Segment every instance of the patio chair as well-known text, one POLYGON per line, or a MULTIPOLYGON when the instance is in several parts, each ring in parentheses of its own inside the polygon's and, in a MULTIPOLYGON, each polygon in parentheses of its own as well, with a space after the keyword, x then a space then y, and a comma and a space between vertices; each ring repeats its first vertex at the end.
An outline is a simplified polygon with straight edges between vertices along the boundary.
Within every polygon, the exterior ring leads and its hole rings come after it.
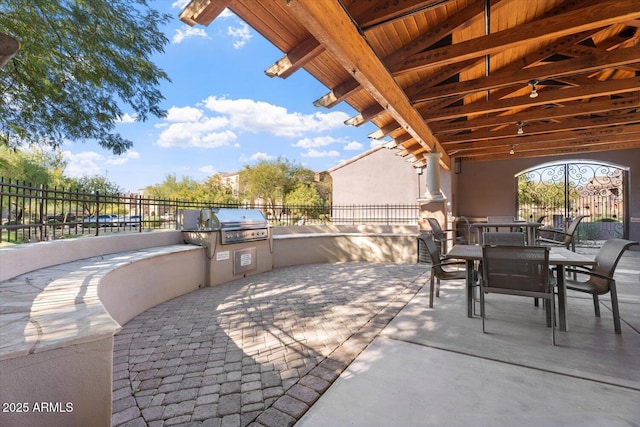
MULTIPOLYGON (((483 245, 496 246, 524 246, 526 241, 526 236, 524 232, 502 232, 498 231, 496 232, 483 232, 483 245)), ((536 307, 539 305, 537 298, 535 298, 534 303, 536 307)), ((478 270, 482 271, 482 262, 478 270)))
POLYGON ((615 272, 616 267, 624 251, 631 246, 640 244, 639 242, 620 239, 610 239, 605 242, 596 255, 595 260, 596 264, 592 267, 575 266, 567 269, 568 271, 589 276, 586 281, 580 281, 576 279, 565 279, 565 288, 571 290, 588 293, 593 296, 594 309, 596 317, 600 317, 599 296, 610 292, 611 303, 614 323, 614 329, 616 334, 621 334, 620 318, 618 305, 616 283, 613 277, 615 272))
POLYGON ((525 246, 526 237, 524 232, 483 232, 483 244, 491 246, 503 245, 512 246, 525 246))
POLYGON ((446 252, 446 242, 450 241, 454 244, 462 244, 465 240, 463 236, 459 236, 452 238, 447 238, 446 232, 454 232, 454 237, 457 230, 453 229, 442 229, 439 222, 436 218, 430 217, 426 219, 431 229, 433 236, 433 238, 440 251, 443 256, 446 252))
MULTIPOLYGON (((512 223, 516 221, 515 216, 487 216, 487 223, 512 223)), ((511 227, 496 227, 495 232, 514 232, 519 230, 511 227)))
POLYGON ((485 307, 485 294, 494 293, 539 298, 549 301, 544 307, 548 307, 547 318, 547 325, 552 327, 552 344, 555 345, 555 327, 548 321, 555 310, 554 290, 549 280, 549 248, 545 247, 521 246, 484 246, 483 248, 483 279, 480 283, 481 288, 480 297, 481 314, 483 327, 483 332, 486 332, 485 325, 486 312, 485 307))
POLYGON ((560 246, 564 246, 568 249, 570 249, 575 252, 575 234, 580 223, 588 214, 575 217, 565 231, 544 229, 540 229, 538 233, 547 233, 551 234, 552 238, 539 237, 537 240, 538 244, 543 245, 560 246))
POLYGON ((429 308, 433 308, 434 285, 437 280, 437 287, 435 291, 436 297, 439 297, 440 284, 441 280, 457 280, 466 278, 465 261, 456 260, 450 260, 442 257, 439 248, 437 247, 433 234, 421 234, 418 238, 427 248, 431 261, 430 293, 429 298, 429 308), (459 267, 452 270, 446 269, 453 266, 459 267))
POLYGON ((472 244, 471 235, 471 225, 469 220, 464 216, 459 216, 456 225, 456 229, 460 236, 457 236, 458 242, 456 243, 467 244, 472 244), (458 226, 459 223, 462 226, 458 226))

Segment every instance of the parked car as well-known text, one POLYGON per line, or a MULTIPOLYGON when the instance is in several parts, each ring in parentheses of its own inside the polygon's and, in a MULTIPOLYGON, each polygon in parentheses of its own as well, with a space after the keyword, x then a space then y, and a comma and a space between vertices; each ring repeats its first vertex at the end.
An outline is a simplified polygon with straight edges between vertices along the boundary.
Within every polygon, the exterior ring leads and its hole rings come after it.
POLYGON ((132 216, 128 216, 120 217, 118 220, 118 225, 121 226, 126 226, 137 227, 141 225, 142 221, 142 216, 136 215, 132 216))
POLYGON ((84 218, 82 222, 84 227, 94 227, 97 223, 100 227, 104 227, 117 226, 118 224, 118 219, 117 215, 112 215, 106 214, 104 215, 100 215, 97 217, 93 215, 87 218, 84 218))

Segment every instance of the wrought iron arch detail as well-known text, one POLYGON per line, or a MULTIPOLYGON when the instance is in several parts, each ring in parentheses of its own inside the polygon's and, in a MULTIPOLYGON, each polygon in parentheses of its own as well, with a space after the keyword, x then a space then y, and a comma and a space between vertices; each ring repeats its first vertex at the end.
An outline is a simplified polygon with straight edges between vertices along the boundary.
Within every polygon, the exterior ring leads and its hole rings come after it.
POLYGON ((585 161, 560 162, 543 164, 521 172, 515 176, 517 192, 517 212, 520 217, 534 221, 544 217, 543 222, 545 227, 564 228, 566 222, 579 215, 588 215, 581 224, 577 238, 584 243, 594 243, 614 237, 624 237, 628 235, 628 205, 627 186, 629 169, 618 165, 585 161))

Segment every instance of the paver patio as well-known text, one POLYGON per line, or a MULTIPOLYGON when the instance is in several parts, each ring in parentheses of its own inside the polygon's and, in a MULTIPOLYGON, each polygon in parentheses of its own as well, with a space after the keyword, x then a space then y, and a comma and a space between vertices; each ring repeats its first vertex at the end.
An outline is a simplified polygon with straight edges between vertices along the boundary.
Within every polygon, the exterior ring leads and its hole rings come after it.
POLYGON ((285 268, 193 292, 150 309, 128 322, 116 337, 114 353, 114 388, 112 425, 117 426, 203 425, 220 426, 244 426, 249 424, 271 426, 291 425, 309 408, 339 375, 407 303, 426 282, 425 265, 344 263, 329 265, 309 265, 285 268))

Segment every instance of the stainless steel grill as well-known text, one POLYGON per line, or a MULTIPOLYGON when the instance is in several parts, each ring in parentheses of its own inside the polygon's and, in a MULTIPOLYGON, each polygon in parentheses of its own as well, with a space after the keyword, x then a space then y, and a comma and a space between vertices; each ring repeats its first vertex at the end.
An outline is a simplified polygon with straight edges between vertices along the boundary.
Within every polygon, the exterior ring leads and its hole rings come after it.
POLYGON ((269 238, 269 228, 268 223, 263 213, 257 209, 239 209, 218 208, 214 209, 205 209, 201 211, 199 222, 199 228, 213 230, 219 229, 221 236, 220 243, 224 245, 227 244, 253 241, 266 240, 269 238))

